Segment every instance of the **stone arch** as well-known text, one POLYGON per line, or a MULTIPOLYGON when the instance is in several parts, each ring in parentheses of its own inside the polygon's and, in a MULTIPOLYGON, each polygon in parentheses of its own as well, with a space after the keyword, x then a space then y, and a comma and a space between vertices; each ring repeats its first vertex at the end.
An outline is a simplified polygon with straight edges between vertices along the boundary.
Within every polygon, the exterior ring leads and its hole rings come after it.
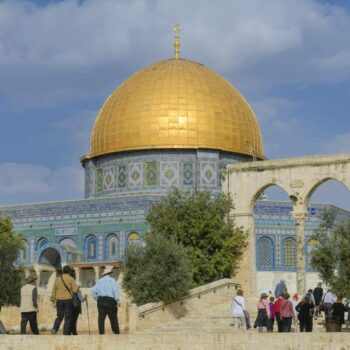
POLYGON ((48 243, 48 244, 43 245, 38 251, 36 255, 37 259, 36 258, 36 263, 39 264, 49 265, 55 267, 56 269, 59 268, 67 263, 67 252, 63 249, 57 244, 52 243, 48 243), (55 266, 55 265, 50 263, 55 255, 59 254, 60 258, 60 265, 55 266), (41 259, 45 257, 45 255, 47 260, 46 262, 41 259), (54 256, 46 256, 46 254, 51 254, 54 256))
POLYGON ((267 182, 263 185, 259 185, 258 189, 253 190, 255 191, 252 197, 250 205, 250 212, 253 212, 255 202, 256 202, 260 194, 264 191, 274 186, 278 187, 280 189, 292 200, 292 195, 289 189, 284 186, 284 184, 278 181, 265 181, 267 182))
POLYGON ((307 191, 305 197, 305 205, 307 206, 312 196, 320 186, 325 183, 332 180, 336 181, 342 185, 343 185, 345 189, 347 189, 350 193, 350 189, 345 182, 341 180, 336 177, 330 176, 326 176, 328 177, 321 178, 316 181, 307 191))

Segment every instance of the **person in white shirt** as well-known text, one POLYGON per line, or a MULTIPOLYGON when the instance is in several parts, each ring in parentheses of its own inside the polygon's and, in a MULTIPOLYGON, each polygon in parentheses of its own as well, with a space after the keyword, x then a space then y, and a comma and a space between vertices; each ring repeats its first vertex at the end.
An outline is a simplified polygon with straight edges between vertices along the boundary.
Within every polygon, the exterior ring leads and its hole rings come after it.
POLYGON ((333 304, 336 300, 336 296, 330 291, 332 290, 327 290, 327 291, 323 296, 322 302, 323 304, 325 315, 326 320, 327 318, 331 317, 331 309, 333 304))
POLYGON ((234 298, 232 302, 232 311, 233 323, 234 331, 237 332, 241 326, 244 333, 247 329, 246 318, 245 312, 246 312, 245 300, 244 302, 243 292, 240 288, 237 292, 237 294, 234 298))

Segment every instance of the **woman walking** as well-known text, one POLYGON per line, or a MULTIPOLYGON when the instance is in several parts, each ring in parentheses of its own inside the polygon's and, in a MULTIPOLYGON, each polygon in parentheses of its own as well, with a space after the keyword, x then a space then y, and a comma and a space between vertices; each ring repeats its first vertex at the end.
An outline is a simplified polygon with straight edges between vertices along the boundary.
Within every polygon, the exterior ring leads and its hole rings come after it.
POLYGON ((268 296, 266 293, 262 293, 260 297, 260 299, 258 303, 258 313, 257 318, 254 325, 254 328, 258 328, 258 332, 262 332, 263 331, 263 327, 267 327, 266 328, 268 332, 270 328, 269 324, 270 312, 270 308, 268 300, 267 301, 268 296))
POLYGON ((313 317, 314 305, 311 301, 309 296, 305 296, 303 300, 296 306, 296 310, 298 313, 298 317, 300 325, 300 332, 312 332, 313 324, 312 319, 313 317))
POLYGON ((290 295, 286 292, 283 296, 283 299, 281 303, 281 315, 283 322, 283 332, 291 332, 292 319, 294 315, 294 311, 292 303, 289 299, 290 295))
POLYGON ((244 333, 247 329, 246 318, 245 314, 246 312, 246 308, 244 299, 243 294, 243 290, 239 289, 235 298, 233 299, 232 304, 232 312, 234 331, 238 333, 240 326, 242 329, 244 333))

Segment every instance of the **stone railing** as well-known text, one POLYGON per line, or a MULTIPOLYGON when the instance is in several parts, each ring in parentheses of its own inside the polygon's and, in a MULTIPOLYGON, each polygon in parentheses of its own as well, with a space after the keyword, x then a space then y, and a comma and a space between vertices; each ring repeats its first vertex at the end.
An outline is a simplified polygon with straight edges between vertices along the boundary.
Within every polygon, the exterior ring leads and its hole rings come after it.
POLYGON ((153 327, 163 323, 173 321, 185 316, 196 315, 203 313, 206 308, 227 302, 230 308, 230 303, 240 285, 236 283, 231 279, 222 279, 190 290, 188 295, 173 302, 167 304, 159 302, 160 303, 151 303, 139 306, 139 307, 133 304, 129 306, 129 332, 133 332, 153 327))

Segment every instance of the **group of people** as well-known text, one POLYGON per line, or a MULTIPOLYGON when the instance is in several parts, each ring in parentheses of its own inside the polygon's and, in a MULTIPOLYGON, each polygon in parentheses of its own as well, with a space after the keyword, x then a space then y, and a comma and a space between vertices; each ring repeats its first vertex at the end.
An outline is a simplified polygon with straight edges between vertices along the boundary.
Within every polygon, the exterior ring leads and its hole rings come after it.
MULTIPOLYGON (((325 317, 326 321, 330 319, 335 320, 340 326, 345 323, 345 312, 349 310, 349 303, 344 305, 341 298, 336 298, 330 289, 323 293, 322 283, 318 283, 317 287, 314 290, 310 289, 300 298, 296 293, 290 301, 290 298, 285 281, 282 280, 276 285, 274 297, 271 292, 261 294, 257 307, 258 311, 254 326, 261 333, 265 327, 268 333, 273 331, 275 322, 276 322, 278 332, 292 332, 292 324, 295 331, 299 328, 300 332, 312 332, 313 328, 313 319, 321 316, 321 311, 325 311, 325 317)), ((237 332, 240 327, 245 331, 250 327, 250 321, 242 291, 240 288, 237 293, 232 302, 233 329, 237 332)), ((350 310, 347 316, 350 322, 350 310)))
MULTIPOLYGON (((63 330, 63 335, 77 335, 77 324, 78 318, 82 311, 82 303, 87 302, 87 295, 83 296, 80 290, 80 282, 76 280, 75 271, 67 265, 58 272, 53 286, 50 300, 53 306, 57 311, 57 315, 50 334, 56 334, 61 326, 62 321, 64 321, 63 330)), ((106 267, 101 277, 92 288, 92 298, 97 301, 99 334, 105 334, 105 329, 104 325, 107 314, 108 315, 113 333, 120 334, 117 313, 120 303, 120 296, 117 282, 111 275, 113 271, 113 267, 106 267)), ((37 279, 34 275, 28 278, 21 289, 21 302, 20 306, 21 314, 21 324, 20 328, 21 334, 25 334, 28 322, 33 334, 39 334, 37 319, 38 307, 38 290, 36 285, 37 279)))

